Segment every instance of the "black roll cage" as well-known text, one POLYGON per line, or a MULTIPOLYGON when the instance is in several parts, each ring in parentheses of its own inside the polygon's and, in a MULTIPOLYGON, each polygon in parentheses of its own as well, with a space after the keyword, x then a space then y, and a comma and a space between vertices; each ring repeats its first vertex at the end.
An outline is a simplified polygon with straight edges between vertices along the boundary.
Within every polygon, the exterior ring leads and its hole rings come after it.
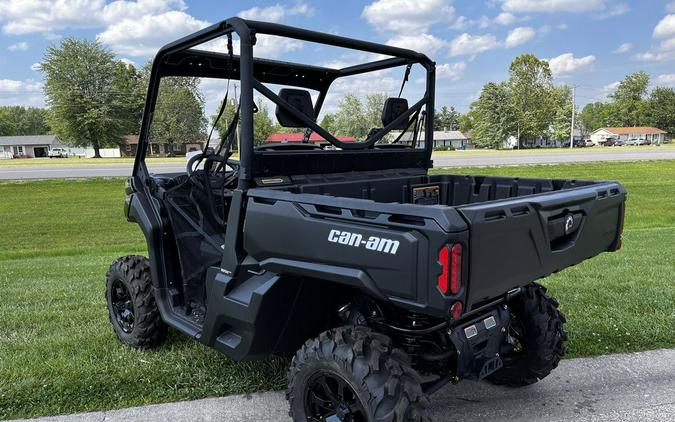
POLYGON ((133 174, 145 180, 149 175, 145 161, 150 130, 161 78, 168 76, 193 76, 226 79, 229 75, 232 80, 240 79, 241 88, 240 105, 241 109, 240 160, 238 190, 248 190, 253 177, 268 175, 296 174, 320 172, 322 157, 330 161, 332 171, 373 170, 396 168, 431 167, 435 80, 435 63, 425 55, 411 50, 278 24, 247 20, 234 17, 213 25, 166 45, 159 50, 153 61, 138 147, 133 174), (315 122, 330 86, 337 78, 361 74, 416 63, 422 65, 426 71, 426 90, 423 98, 374 135, 359 143, 343 143, 315 122), (253 130, 253 116, 254 102, 254 89, 284 109, 342 151, 254 151, 253 130), (334 69, 287 62, 254 58, 253 51, 257 34, 266 34, 377 54, 392 57, 338 69, 334 69), (425 147, 423 151, 414 149, 379 150, 371 148, 381 138, 400 123, 419 111, 424 107, 426 111, 425 126, 425 147), (269 89, 262 83, 269 83, 309 88, 319 92, 312 119, 301 113, 269 89), (235 33, 239 36, 241 53, 237 56, 191 48, 219 37, 235 33))

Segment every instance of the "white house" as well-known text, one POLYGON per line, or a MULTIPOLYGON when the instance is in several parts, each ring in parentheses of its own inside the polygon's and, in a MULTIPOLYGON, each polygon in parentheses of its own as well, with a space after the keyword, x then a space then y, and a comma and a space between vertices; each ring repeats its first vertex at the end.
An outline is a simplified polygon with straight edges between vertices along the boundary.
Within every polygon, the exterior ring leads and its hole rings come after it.
POLYGON ((56 145, 57 141, 55 135, 36 135, 34 136, 0 136, 0 158, 26 157, 30 158, 37 157, 46 157, 50 149, 56 145))
MULTIPOLYGON (((89 158, 94 157, 94 149, 90 147, 68 147, 60 144, 55 135, 28 135, 26 136, 0 136, 0 159, 23 158, 36 158, 47 157, 49 151, 53 148, 57 147, 67 149, 69 156, 79 156, 89 158)), ((101 157, 120 157, 120 148, 104 148, 100 150, 101 157)))
POLYGON ((653 144, 662 144, 665 140, 666 132, 660 129, 653 127, 608 127, 604 128, 600 128, 591 133, 590 138, 594 144, 599 145, 605 142, 609 139, 626 141, 630 139, 642 139, 650 141, 653 144))
MULTIPOLYGON (((474 148, 470 138, 461 132, 456 130, 454 131, 434 131, 433 136, 434 148, 446 148, 451 147, 455 149, 470 149, 474 148)), ((401 143, 410 143, 412 140, 412 133, 410 130, 403 134, 400 140, 401 143)), ((418 135, 418 139, 417 143, 418 147, 423 148, 425 144, 424 131, 421 131, 418 135)), ((395 139, 400 135, 400 132, 392 131, 388 138, 395 139)))

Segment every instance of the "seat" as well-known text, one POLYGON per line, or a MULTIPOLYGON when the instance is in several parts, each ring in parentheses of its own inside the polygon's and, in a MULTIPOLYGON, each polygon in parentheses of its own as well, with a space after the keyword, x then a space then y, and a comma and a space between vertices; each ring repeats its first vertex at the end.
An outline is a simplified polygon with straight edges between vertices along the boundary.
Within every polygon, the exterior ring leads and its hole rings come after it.
MULTIPOLYGON (((385 127, 407 111, 409 108, 407 99, 403 98, 391 97, 385 101, 382 116, 382 122, 384 127, 385 127)), ((405 130, 408 125, 408 120, 404 118, 401 122, 391 129, 398 130, 405 130)))
MULTIPOLYGON (((308 117, 313 121, 315 121, 314 111, 310 93, 305 90, 284 88, 279 91, 279 97, 287 102, 293 107, 308 117)), ((306 127, 306 124, 299 120, 283 107, 278 104, 275 110, 275 115, 280 125, 284 127, 306 127)))

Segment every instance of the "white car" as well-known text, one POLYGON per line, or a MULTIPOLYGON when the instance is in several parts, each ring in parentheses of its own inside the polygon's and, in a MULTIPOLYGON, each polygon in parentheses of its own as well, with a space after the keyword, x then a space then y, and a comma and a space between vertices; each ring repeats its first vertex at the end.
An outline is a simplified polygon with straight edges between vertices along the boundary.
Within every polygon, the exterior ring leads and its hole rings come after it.
POLYGON ((51 158, 66 158, 70 155, 69 154, 67 150, 63 148, 52 148, 48 153, 48 157, 51 158))

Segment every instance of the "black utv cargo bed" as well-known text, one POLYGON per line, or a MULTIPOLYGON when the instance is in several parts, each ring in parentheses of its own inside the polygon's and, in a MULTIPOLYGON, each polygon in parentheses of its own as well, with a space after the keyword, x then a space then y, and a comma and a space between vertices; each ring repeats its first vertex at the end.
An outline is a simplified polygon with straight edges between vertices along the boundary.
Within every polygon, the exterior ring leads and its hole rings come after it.
POLYGON ((314 270, 329 273, 337 266, 357 271, 350 282, 410 308, 425 308, 437 298, 432 291, 436 286, 428 281, 436 278, 438 247, 461 240, 466 243, 467 273, 466 310, 476 309, 509 291, 601 253, 618 248, 626 193, 619 183, 570 180, 454 175, 427 175, 412 169, 383 172, 359 172, 291 177, 276 180, 277 186, 271 187, 268 180, 258 179, 257 184, 268 188, 250 189, 245 235, 245 248, 257 259, 278 271, 302 272, 303 262, 323 263, 327 267, 314 270), (401 243, 397 260, 393 262, 380 255, 366 255, 357 248, 337 248, 325 239, 332 226, 343 232, 369 234, 369 228, 379 237, 384 232, 401 243))

